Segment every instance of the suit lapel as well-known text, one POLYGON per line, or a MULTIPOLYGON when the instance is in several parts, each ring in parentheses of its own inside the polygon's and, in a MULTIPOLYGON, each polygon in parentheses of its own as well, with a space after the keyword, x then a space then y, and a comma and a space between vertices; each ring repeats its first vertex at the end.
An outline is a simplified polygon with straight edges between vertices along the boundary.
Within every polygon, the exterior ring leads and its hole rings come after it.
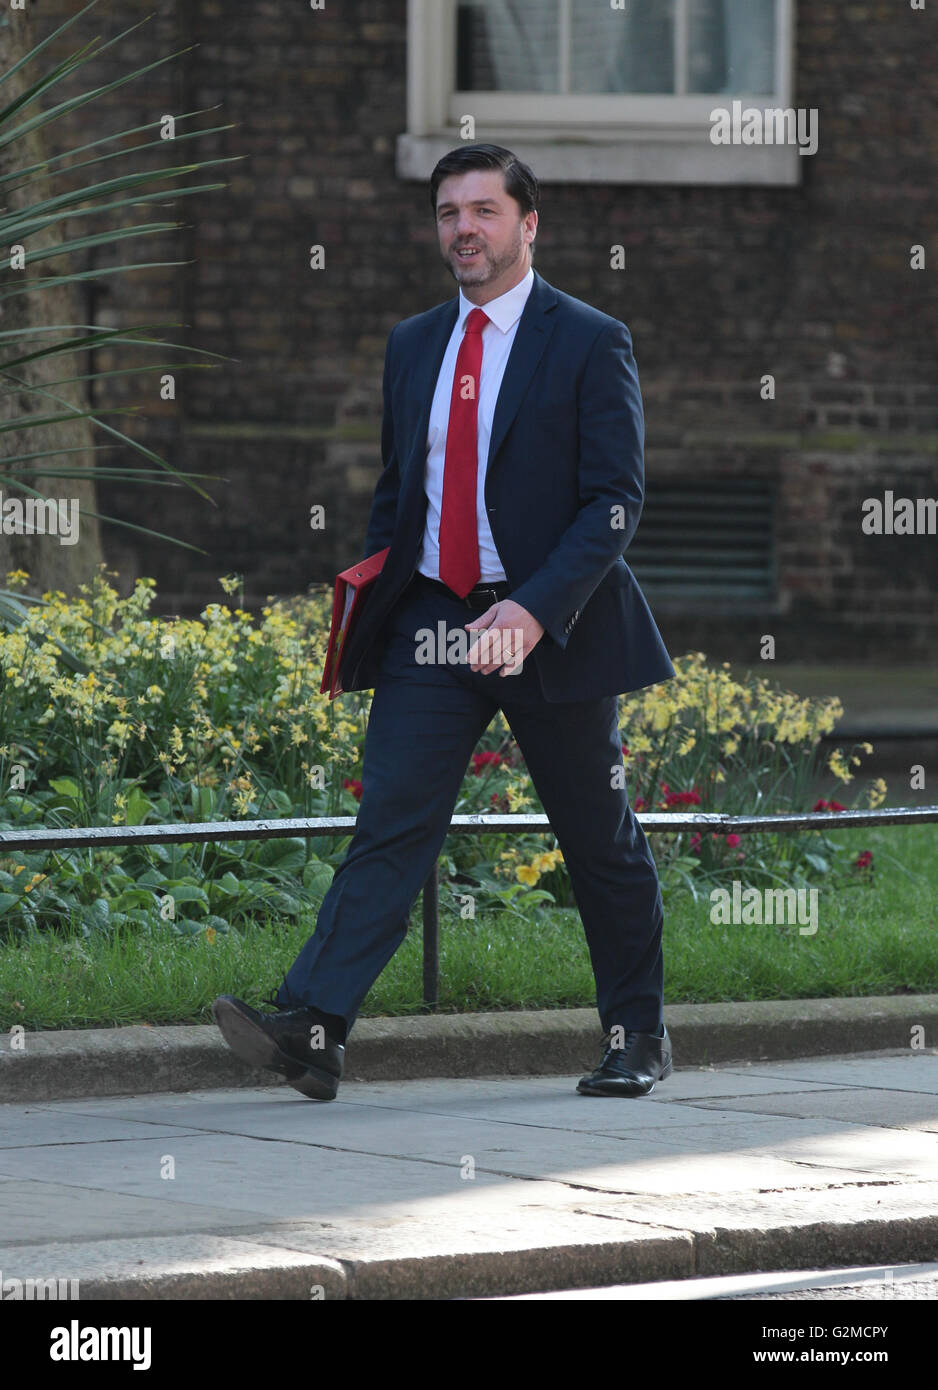
POLYGON ((550 312, 557 303, 557 294, 535 270, 533 284, 520 320, 505 369, 494 411, 487 463, 487 480, 504 438, 520 407, 524 394, 537 367, 553 331, 554 323, 550 312))
POLYGON ((412 390, 414 399, 422 403, 422 409, 412 441, 408 457, 411 462, 417 459, 421 480, 425 461, 430 414, 437 380, 445 351, 457 319, 459 301, 457 297, 442 307, 436 323, 430 331, 418 356, 414 359, 412 369, 413 377, 412 390))

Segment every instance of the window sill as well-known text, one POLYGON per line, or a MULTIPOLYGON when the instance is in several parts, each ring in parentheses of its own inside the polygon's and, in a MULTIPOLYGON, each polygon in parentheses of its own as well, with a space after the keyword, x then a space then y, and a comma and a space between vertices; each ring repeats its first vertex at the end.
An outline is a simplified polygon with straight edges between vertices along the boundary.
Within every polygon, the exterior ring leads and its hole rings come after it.
MULTIPOLYGON (((478 131, 477 142, 493 141, 510 146, 522 160, 530 164, 541 183, 667 184, 797 186, 801 183, 801 163, 805 159, 794 145, 715 146, 699 129, 635 130, 626 138, 603 130, 562 136, 501 128, 497 131, 478 131)), ((456 128, 436 134, 422 135, 400 134, 397 139, 396 168, 398 178, 427 181, 439 157, 463 143, 456 128)))

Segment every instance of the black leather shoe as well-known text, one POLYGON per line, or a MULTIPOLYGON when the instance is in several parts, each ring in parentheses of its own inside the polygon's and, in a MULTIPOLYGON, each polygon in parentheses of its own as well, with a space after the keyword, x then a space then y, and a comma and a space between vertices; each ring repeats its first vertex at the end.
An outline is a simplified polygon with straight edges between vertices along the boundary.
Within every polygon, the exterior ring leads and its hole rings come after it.
POLYGON ((270 1015, 255 1010, 236 997, 227 995, 216 998, 212 1006, 212 1014, 227 1044, 244 1061, 254 1067, 262 1067, 284 1076, 289 1084, 309 1099, 330 1100, 335 1098, 343 1070, 345 1047, 316 1023, 313 1015, 307 1008, 283 1009, 272 998, 268 1002, 280 1012, 270 1015))
POLYGON ((604 1050, 599 1066, 591 1075, 582 1077, 577 1085, 577 1092, 586 1095, 635 1097, 649 1094, 654 1088, 656 1082, 669 1076, 673 1070, 670 1038, 665 1027, 662 1037, 634 1031, 626 1031, 621 1048, 613 1048, 610 1033, 603 1037, 604 1050))

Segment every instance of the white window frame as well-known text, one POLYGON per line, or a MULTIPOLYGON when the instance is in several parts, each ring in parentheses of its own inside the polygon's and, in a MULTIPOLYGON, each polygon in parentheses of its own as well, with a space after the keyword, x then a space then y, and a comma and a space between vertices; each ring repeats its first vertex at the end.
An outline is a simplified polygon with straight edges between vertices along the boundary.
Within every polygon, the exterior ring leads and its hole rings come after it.
MULTIPOLYGON (((792 106, 796 19, 795 0, 776 0, 776 91, 770 94, 736 93, 666 95, 604 94, 600 95, 456 91, 455 86, 455 21, 457 0, 408 0, 407 71, 407 131, 397 138, 397 171, 400 177, 426 180, 440 156, 462 142, 462 120, 469 115, 475 120, 475 141, 505 144, 534 167, 540 182, 798 185, 801 181, 801 156, 796 145, 715 145, 710 141, 711 113, 719 105, 731 110, 734 99, 761 111, 792 106)), ((677 0, 679 28, 686 13, 686 0, 677 0)), ((561 0, 565 18, 576 0, 561 0)), ((685 85, 685 74, 678 72, 678 86, 685 85)))

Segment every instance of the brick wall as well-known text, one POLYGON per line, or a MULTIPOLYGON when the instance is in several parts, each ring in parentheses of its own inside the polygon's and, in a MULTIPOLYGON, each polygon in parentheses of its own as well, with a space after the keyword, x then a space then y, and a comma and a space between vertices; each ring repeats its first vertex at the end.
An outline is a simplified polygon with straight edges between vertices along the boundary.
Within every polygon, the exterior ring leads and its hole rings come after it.
MULTIPOLYGON (((938 637, 938 537, 864 537, 859 504, 870 495, 938 495, 938 345, 935 285, 938 201, 933 123, 938 65, 923 60, 938 38, 938 5, 916 14, 898 0, 839 0, 799 6, 796 105, 820 108, 820 147, 797 188, 544 185, 535 266, 551 283, 624 319, 632 329, 647 411, 647 476, 661 486, 688 477, 768 477, 778 488, 778 605, 763 613, 686 613, 663 604, 655 609, 672 650, 701 646, 716 658, 754 658, 762 632, 777 634, 780 658, 838 656, 928 660, 938 637), (928 270, 909 269, 911 244, 927 247, 928 270), (777 400, 759 400, 762 374, 776 376, 777 400), (610 270, 610 245, 626 247, 626 271, 610 270)), ((142 260, 187 259, 193 264, 103 280, 85 306, 98 322, 139 323, 174 317, 188 325, 163 336, 234 358, 208 371, 178 373, 176 402, 158 401, 155 376, 116 380, 98 407, 141 401, 146 420, 116 419, 180 468, 223 476, 207 485, 214 507, 180 489, 101 488, 101 509, 182 537, 209 553, 199 556, 108 526, 105 544, 126 588, 137 573, 156 577, 163 609, 192 612, 221 596, 217 575, 242 571, 249 605, 326 580, 358 553, 379 468, 380 379, 385 339, 393 323, 456 292, 439 259, 425 187, 394 175, 394 138, 405 128, 406 0, 329 0, 321 13, 283 4, 190 0, 169 4, 71 84, 74 91, 197 41, 200 47, 73 116, 70 133, 88 140, 108 129, 221 103, 179 130, 235 122, 236 129, 176 145, 175 158, 247 157, 187 181, 228 180, 227 189, 138 210, 137 219, 174 218, 193 225, 171 235, 130 244, 142 260), (326 247, 326 270, 308 269, 309 246, 326 247), (326 506, 326 530, 309 529, 309 507, 326 506)), ((147 0, 119 0, 70 30, 70 42, 116 32, 154 10, 147 0)), ((39 37, 80 4, 37 0, 32 21, 39 37)), ((124 349, 95 362, 105 368, 147 358, 124 349)))

